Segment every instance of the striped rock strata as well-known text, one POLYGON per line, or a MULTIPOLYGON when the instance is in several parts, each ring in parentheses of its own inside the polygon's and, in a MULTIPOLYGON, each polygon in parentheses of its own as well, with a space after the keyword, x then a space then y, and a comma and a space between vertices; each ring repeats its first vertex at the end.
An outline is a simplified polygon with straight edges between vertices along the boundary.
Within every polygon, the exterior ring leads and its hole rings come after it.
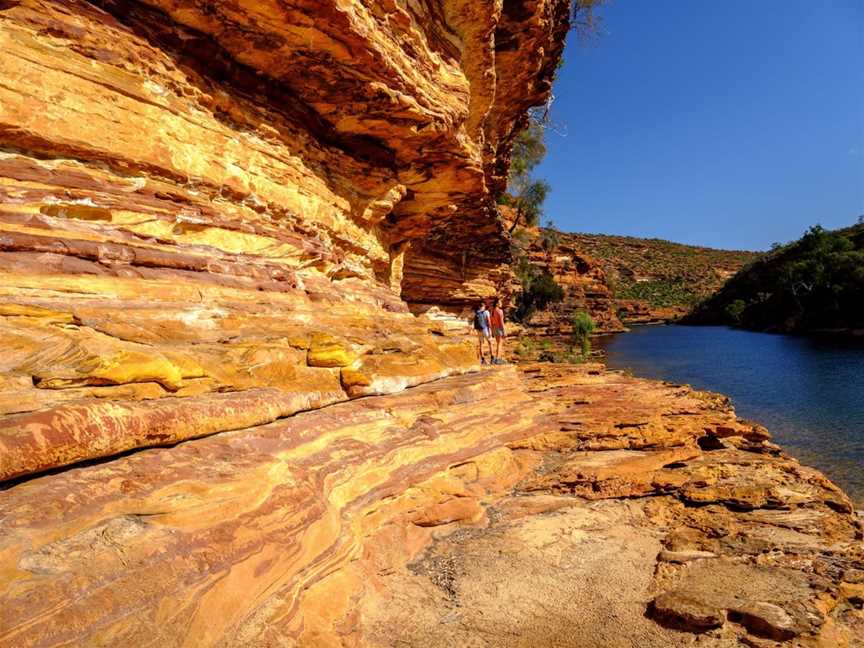
POLYGON ((538 366, 496 369, 445 379, 398 393, 339 404, 264 425, 229 432, 32 479, 7 489, 0 502, 0 645, 318 646, 469 645, 480 637, 495 646, 584 646, 600 636, 602 645, 708 645, 854 646, 864 638, 862 529, 847 498, 824 477, 781 454, 761 427, 737 420, 724 398, 602 371, 599 367, 538 366))
POLYGON ((617 314, 617 306, 610 283, 600 262, 584 252, 574 241, 574 235, 554 231, 554 246, 544 247, 543 240, 550 231, 540 228, 526 230, 531 238, 526 257, 538 268, 552 275, 564 292, 562 301, 550 304, 547 308, 536 313, 531 319, 527 332, 532 335, 561 339, 569 337, 572 330, 571 319, 576 312, 585 311, 591 316, 599 332, 617 332, 625 330, 617 314))
POLYGON ((411 313, 401 295, 416 303, 463 303, 494 291, 494 277, 507 271, 509 246, 494 212, 493 196, 506 176, 510 142, 526 118, 526 109, 545 100, 568 26, 569 4, 563 0, 517 3, 451 1, 435 3, 232 0, 213 4, 181 0, 12 0, 0 2, 0 344, 0 481, 78 462, 253 425, 354 397, 386 393, 473 368, 476 361, 462 331, 411 313))
POLYGON ((609 645, 623 644, 636 631, 649 641, 714 643, 784 641, 802 645, 854 645, 861 637, 861 530, 844 495, 820 475, 781 455, 760 427, 738 421, 722 399, 581 367, 478 370, 464 326, 430 314, 414 316, 407 305, 459 307, 490 292, 508 276, 507 240, 491 203, 506 176, 509 146, 529 107, 545 101, 568 27, 569 3, 562 0, 417 2, 300 0, 0 0, 0 547, 0 646, 226 646, 465 645, 487 637, 490 645, 584 645, 574 614, 609 645), (601 615, 603 600, 613 605, 618 624, 601 615), (626 555, 626 569, 612 570, 617 555, 626 555))

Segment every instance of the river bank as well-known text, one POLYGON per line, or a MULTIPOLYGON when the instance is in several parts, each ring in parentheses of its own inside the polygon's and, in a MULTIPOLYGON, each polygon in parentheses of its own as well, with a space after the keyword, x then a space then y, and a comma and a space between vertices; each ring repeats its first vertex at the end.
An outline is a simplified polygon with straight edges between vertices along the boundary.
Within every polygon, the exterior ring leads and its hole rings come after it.
POLYGON ((163 645, 431 646, 464 645, 480 638, 495 646, 632 646, 774 644, 851 646, 862 639, 864 584, 862 528, 846 495, 820 474, 785 455, 761 426, 738 420, 725 397, 630 376, 591 364, 572 366, 544 363, 486 369, 379 396, 334 405, 267 424, 149 450, 28 480, 7 490, 1 503, 0 571, 8 577, 0 595, 1 646, 159 642, 163 645))
POLYGON ((864 344, 834 338, 773 335, 720 327, 634 327, 631 332, 620 336, 597 338, 595 344, 604 351, 609 368, 633 371, 635 375, 691 384, 696 388, 716 391, 730 396, 739 415, 763 423, 783 447, 804 462, 820 469, 841 485, 860 506, 864 499, 864 385, 860 379, 864 366, 864 344))

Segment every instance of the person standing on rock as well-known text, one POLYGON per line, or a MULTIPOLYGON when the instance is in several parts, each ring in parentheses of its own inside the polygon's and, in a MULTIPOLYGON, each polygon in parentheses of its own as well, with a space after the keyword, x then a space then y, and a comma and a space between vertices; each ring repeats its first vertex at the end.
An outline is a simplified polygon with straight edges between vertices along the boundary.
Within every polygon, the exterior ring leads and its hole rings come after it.
POLYGON ((490 324, 490 315, 484 302, 480 302, 475 311, 473 320, 474 328, 477 333, 478 339, 478 354, 481 364, 486 364, 483 346, 484 340, 488 346, 490 357, 490 365, 494 358, 492 351, 490 324))
POLYGON ((495 353, 492 359, 492 364, 506 364, 501 356, 502 348, 505 337, 504 322, 504 313, 500 305, 499 298, 496 297, 493 302, 493 306, 490 317, 491 327, 491 331, 495 341, 495 353))

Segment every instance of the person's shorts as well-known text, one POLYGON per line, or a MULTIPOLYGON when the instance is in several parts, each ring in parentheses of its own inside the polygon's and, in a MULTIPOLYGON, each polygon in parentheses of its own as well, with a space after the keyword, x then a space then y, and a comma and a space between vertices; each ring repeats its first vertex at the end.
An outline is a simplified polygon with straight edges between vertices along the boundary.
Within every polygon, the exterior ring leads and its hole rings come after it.
POLYGON ((478 339, 482 341, 484 339, 490 339, 491 337, 490 329, 484 326, 481 330, 476 330, 478 337, 478 339))
POLYGON ((497 327, 492 329, 492 333, 493 337, 497 338, 501 338, 505 337, 504 327, 497 327))

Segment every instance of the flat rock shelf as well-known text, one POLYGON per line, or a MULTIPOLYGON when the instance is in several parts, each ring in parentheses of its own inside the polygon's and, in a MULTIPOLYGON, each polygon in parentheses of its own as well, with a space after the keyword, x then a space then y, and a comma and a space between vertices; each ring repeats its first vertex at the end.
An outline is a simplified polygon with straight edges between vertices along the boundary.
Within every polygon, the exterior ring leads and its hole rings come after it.
POLYGON ((345 402, 260 425, 151 449, 22 481, 3 491, 0 506, 0 646, 114 645, 327 646, 473 646, 480 638, 494 646, 603 646, 738 645, 854 646, 862 643, 864 588, 862 526, 846 496, 824 476, 784 455, 761 426, 737 419, 725 397, 603 370, 599 365, 534 365, 495 368, 442 379, 396 393, 345 402))

